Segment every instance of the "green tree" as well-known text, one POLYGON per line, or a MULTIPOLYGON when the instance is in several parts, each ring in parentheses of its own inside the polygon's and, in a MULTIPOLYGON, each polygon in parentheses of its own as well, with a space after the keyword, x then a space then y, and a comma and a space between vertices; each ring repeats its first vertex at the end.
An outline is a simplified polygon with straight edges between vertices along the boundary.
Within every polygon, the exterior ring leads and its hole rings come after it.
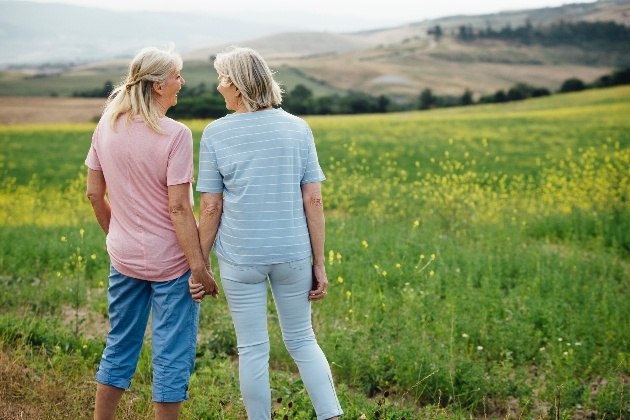
POLYGON ((300 115, 312 114, 312 107, 311 103, 313 95, 312 91, 302 84, 298 84, 288 93, 283 102, 284 103, 283 108, 290 112, 300 115))
POLYGON ((425 88, 421 93, 419 97, 419 102, 418 109, 424 110, 429 109, 435 107, 437 100, 436 96, 434 96, 431 89, 425 88))
POLYGON ((584 90, 586 87, 585 83, 581 80, 577 78, 571 78, 566 80, 562 83, 562 84, 559 91, 560 93, 575 92, 584 90))
POLYGON ((460 98, 460 104, 463 106, 467 106, 473 104, 473 92, 468 88, 466 88, 463 94, 460 98))

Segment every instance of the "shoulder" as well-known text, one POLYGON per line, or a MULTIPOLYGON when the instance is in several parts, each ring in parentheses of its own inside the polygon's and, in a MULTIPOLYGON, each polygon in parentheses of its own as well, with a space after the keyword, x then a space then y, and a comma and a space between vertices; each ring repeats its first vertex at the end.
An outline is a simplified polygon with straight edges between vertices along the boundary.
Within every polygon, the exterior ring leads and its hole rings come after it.
POLYGON ((180 122, 167 117, 160 119, 160 126, 167 134, 178 135, 183 135, 192 138, 192 132, 189 127, 184 124, 180 122))
POLYGON ((120 123, 123 117, 119 115, 119 119, 115 121, 112 126, 112 116, 108 113, 104 113, 100 118, 95 128, 92 136, 95 141, 102 137, 105 138, 109 136, 117 134, 121 131, 121 127, 125 127, 120 123))
POLYGON ((108 113, 103 113, 100 118, 95 128, 95 131, 99 131, 103 129, 105 126, 105 128, 110 127, 111 123, 111 115, 108 113))
POLYGON ((311 129, 307 122, 303 119, 286 111, 281 108, 277 108, 269 111, 264 111, 265 113, 263 119, 270 124, 277 124, 288 129, 306 134, 310 133, 311 129))
POLYGON ((303 128, 310 130, 310 127, 306 121, 302 118, 292 114, 286 111, 281 108, 279 108, 275 111, 277 111, 278 118, 281 118, 288 122, 298 125, 303 128))
POLYGON ((205 127, 202 135, 202 139, 203 139, 211 135, 214 135, 232 127, 234 122, 234 118, 233 118, 231 113, 225 116, 217 119, 211 122, 205 127))
POLYGON ((229 114, 224 116, 210 122, 206 127, 206 129, 211 128, 216 128, 226 124, 230 124, 230 123, 233 119, 233 114, 229 114))
POLYGON ((277 117, 278 118, 287 120, 303 125, 308 125, 305 120, 300 117, 297 116, 286 111, 281 108, 276 108, 278 109, 273 110, 273 115, 277 117))

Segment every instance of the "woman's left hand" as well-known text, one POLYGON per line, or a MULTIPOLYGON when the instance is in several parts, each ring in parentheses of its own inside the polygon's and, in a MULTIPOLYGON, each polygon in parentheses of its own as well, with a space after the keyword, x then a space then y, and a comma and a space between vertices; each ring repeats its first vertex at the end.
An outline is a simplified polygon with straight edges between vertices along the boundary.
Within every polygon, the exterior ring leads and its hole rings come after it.
POLYGON ((309 301, 315 301, 320 300, 325 298, 327 294, 328 282, 325 270, 325 266, 312 266, 313 284, 314 288, 310 291, 308 297, 309 301))

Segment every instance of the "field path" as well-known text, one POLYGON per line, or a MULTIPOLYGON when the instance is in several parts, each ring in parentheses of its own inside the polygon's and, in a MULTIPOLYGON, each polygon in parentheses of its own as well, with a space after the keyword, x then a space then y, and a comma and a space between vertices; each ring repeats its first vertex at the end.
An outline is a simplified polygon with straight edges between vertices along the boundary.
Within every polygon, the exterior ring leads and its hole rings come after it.
POLYGON ((78 98, 56 97, 0 97, 0 125, 38 124, 41 123, 88 123, 101 114, 101 110, 105 102, 105 98, 78 98))

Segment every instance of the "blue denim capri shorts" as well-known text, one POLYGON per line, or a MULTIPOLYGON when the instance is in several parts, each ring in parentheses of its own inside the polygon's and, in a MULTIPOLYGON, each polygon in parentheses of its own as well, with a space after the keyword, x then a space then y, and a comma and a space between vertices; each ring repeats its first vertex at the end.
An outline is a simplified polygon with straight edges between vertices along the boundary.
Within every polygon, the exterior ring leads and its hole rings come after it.
POLYGON ((96 382, 128 390, 135 373, 148 321, 151 312, 151 328, 153 383, 153 402, 178 402, 188 399, 188 383, 194 367, 199 316, 199 304, 192 299, 188 286, 188 280, 191 274, 190 270, 179 278, 163 282, 152 282, 125 276, 110 265, 108 297, 110 325, 106 346, 96 374, 96 382))

